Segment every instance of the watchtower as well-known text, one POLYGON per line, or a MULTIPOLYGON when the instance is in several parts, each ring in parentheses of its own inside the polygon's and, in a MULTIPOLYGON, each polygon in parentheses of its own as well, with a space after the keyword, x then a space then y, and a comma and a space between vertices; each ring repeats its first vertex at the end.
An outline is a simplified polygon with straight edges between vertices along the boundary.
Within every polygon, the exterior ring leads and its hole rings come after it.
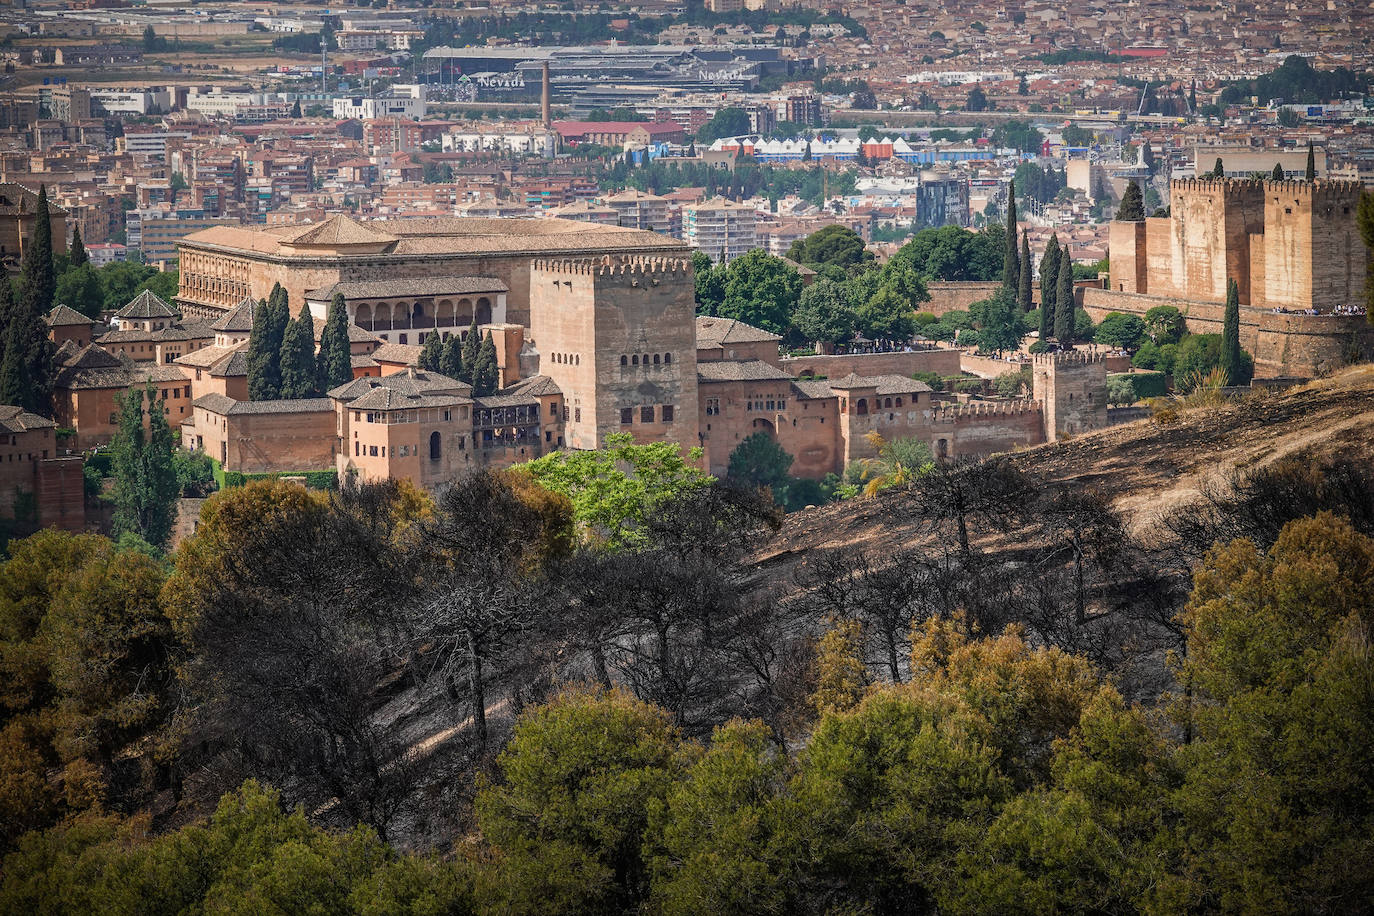
POLYGON ((1067 351, 1050 354, 1038 354, 1033 357, 1033 396, 1042 406, 1045 428, 1045 440, 1051 442, 1066 434, 1073 435, 1107 427, 1106 364, 1102 355, 1084 351, 1067 351))

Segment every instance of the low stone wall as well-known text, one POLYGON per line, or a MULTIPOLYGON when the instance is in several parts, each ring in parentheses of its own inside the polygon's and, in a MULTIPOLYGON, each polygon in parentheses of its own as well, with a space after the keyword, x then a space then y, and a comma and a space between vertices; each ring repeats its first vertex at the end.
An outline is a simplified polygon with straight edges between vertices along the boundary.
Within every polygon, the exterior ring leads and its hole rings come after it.
POLYGON ((1109 425, 1119 425, 1149 418, 1152 414, 1151 408, 1144 406, 1129 406, 1127 407, 1109 407, 1107 413, 1109 425))
POLYGON ((916 311, 927 311, 939 316, 954 310, 966 311, 973 303, 985 300, 993 296, 1002 285, 1000 281, 933 281, 926 285, 931 297, 929 302, 920 304, 916 311))
POLYGON ((837 380, 852 373, 865 377, 884 375, 900 375, 908 377, 918 372, 933 372, 943 376, 960 374, 960 351, 952 348, 935 348, 900 352, 857 354, 823 355, 783 358, 780 362, 780 369, 796 377, 809 376, 837 380))
POLYGON ((973 353, 961 352, 960 361, 960 369, 964 372, 988 379, 992 379, 1006 372, 1015 372, 1031 364, 1029 359, 1015 359, 999 358, 991 356, 980 356, 973 353))
MULTIPOLYGON (((1257 376, 1314 376, 1345 365, 1347 352, 1353 348, 1367 356, 1374 352, 1374 329, 1364 316, 1302 315, 1280 313, 1241 305, 1240 310, 1240 344, 1255 357, 1257 376)), ((1224 303, 1197 301, 1083 287, 1080 301, 1095 322, 1113 311, 1142 316, 1151 308, 1163 305, 1173 306, 1185 315, 1188 328, 1192 333, 1221 333, 1224 321, 1224 303)))
POLYGON ((933 454, 942 458, 990 455, 1045 442, 1043 412, 1039 401, 1024 401, 1008 402, 973 401, 966 404, 946 407, 933 411, 929 434, 933 454))

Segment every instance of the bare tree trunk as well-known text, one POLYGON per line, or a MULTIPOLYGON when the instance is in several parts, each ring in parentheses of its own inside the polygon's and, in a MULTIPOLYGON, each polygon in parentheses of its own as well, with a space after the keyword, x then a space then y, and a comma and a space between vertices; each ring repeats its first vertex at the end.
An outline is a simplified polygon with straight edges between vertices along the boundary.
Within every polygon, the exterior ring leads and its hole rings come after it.
POLYGON ((473 705, 473 720, 479 751, 485 753, 488 735, 485 711, 485 694, 482 667, 482 658, 477 649, 477 642, 470 630, 468 634, 469 652, 469 687, 473 705))

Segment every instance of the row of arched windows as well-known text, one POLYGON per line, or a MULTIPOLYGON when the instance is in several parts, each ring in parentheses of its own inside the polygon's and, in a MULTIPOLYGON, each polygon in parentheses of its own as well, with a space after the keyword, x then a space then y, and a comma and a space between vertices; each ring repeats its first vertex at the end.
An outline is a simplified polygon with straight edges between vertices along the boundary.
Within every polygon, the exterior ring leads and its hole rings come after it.
POLYGON ((580 365, 580 355, 576 354, 558 353, 552 353, 553 363, 567 365, 580 365))
POLYGON ((656 354, 647 354, 639 355, 641 354, 623 355, 619 358, 621 367, 628 366, 672 364, 672 353, 656 354))

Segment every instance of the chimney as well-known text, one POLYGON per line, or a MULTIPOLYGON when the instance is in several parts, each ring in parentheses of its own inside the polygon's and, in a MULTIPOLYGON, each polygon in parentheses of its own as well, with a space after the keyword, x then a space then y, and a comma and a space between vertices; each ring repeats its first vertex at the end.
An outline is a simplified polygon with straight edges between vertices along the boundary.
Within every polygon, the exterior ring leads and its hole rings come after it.
POLYGON ((550 85, 550 65, 546 59, 542 65, 541 115, 544 130, 548 131, 551 127, 550 98, 551 90, 550 85))

